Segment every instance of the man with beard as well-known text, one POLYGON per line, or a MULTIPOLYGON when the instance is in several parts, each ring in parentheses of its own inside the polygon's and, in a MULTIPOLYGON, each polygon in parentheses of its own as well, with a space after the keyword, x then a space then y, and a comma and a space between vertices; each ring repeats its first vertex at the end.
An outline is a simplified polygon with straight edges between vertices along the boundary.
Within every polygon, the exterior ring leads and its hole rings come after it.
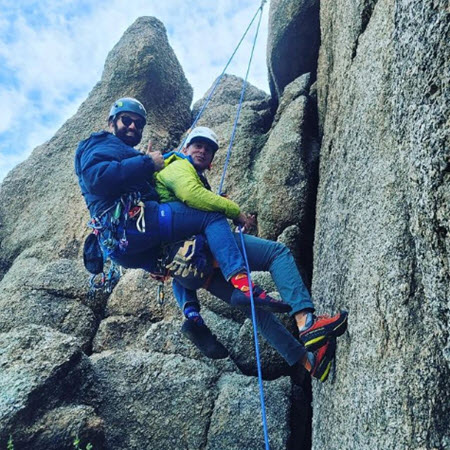
MULTIPOLYGON (((342 333, 346 326, 346 316, 339 315, 333 318, 320 316, 320 320, 306 310, 304 319, 311 318, 306 330, 311 341, 321 340, 319 350, 314 354, 308 350, 286 331, 280 333, 282 326, 270 312, 289 312, 292 306, 269 296, 263 289, 249 283, 242 254, 224 215, 214 209, 210 212, 192 208, 175 198, 169 199, 163 204, 159 204, 159 197, 154 186, 154 173, 164 168, 164 159, 160 152, 140 152, 132 148, 141 141, 143 129, 146 123, 146 110, 140 102, 132 98, 122 98, 113 103, 108 119, 108 131, 96 132, 78 145, 75 158, 75 168, 81 190, 91 215, 91 224, 96 231, 104 254, 122 266, 129 268, 141 268, 151 273, 158 272, 163 246, 201 234, 206 236, 209 248, 223 275, 223 281, 231 288, 224 297, 234 306, 248 307, 252 289, 255 305, 260 311, 258 321, 265 336, 280 352, 291 365, 301 365, 324 382, 334 355, 335 339, 333 335, 328 345, 326 327, 338 324, 342 333)), ((200 334, 200 342, 209 338, 214 351, 222 351, 221 355, 216 353, 214 357, 225 357, 227 352, 206 328, 207 334, 200 334)), ((231 218, 245 226, 247 218, 235 204, 231 218)), ((206 166, 206 154, 198 149, 198 154, 192 156, 196 166, 199 162, 206 166)), ((216 148, 208 157, 212 160, 216 148)), ((194 334, 198 335, 196 326, 194 334)))
MULTIPOLYGON (((211 252, 220 265, 224 278, 232 284, 236 291, 233 297, 238 304, 249 304, 250 298, 248 281, 243 258, 224 215, 217 212, 208 212, 188 207, 178 200, 159 205, 159 197, 154 186, 154 174, 165 166, 161 152, 148 152, 144 154, 133 148, 141 141, 143 128, 146 124, 146 110, 138 100, 129 97, 119 99, 112 105, 108 119, 108 130, 95 133, 78 145, 75 157, 75 168, 81 190, 91 215, 91 225, 96 231, 104 254, 122 266, 130 268, 141 268, 151 272, 157 272, 162 246, 186 239, 193 235, 202 233, 206 236, 211 252)), ((256 307, 275 312, 286 312, 290 310, 290 306, 269 296, 257 286, 253 286, 256 307)), ((245 216, 238 211, 238 220, 245 221, 245 216)))

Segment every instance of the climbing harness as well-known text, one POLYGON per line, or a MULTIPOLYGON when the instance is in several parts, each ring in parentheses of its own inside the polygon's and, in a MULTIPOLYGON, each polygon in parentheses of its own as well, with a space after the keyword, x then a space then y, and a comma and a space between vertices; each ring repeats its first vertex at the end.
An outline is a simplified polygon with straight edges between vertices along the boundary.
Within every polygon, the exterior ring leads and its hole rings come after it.
POLYGON ((85 268, 91 273, 89 280, 89 291, 88 295, 92 297, 98 290, 108 294, 111 293, 114 287, 118 282, 122 274, 122 268, 110 257, 117 252, 125 252, 128 245, 128 241, 126 233, 128 220, 136 220, 136 227, 140 233, 145 233, 144 203, 139 192, 123 195, 119 200, 101 214, 90 219, 87 225, 92 229, 92 233, 85 239, 83 255, 85 268), (109 270, 104 270, 106 265, 109 270))
MULTIPOLYGON (((222 195, 222 190, 235 136, 246 89, 248 77, 262 17, 263 7, 267 0, 262 0, 261 4, 254 16, 235 50, 226 65, 223 71, 215 83, 187 134, 193 129, 200 118, 211 99, 225 72, 232 59, 258 14, 259 18, 254 38, 246 74, 242 87, 238 108, 236 114, 226 158, 218 191, 218 195, 222 195)), ((256 358, 258 375, 261 410, 265 444, 266 450, 270 450, 269 443, 265 406, 260 357, 257 331, 256 314, 252 289, 250 289, 250 295, 252 318, 256 358)), ((238 227, 242 245, 243 254, 249 281, 249 286, 252 283, 250 269, 244 243, 242 226, 238 227)), ((180 151, 183 147, 187 138, 186 136, 179 148, 180 151)))

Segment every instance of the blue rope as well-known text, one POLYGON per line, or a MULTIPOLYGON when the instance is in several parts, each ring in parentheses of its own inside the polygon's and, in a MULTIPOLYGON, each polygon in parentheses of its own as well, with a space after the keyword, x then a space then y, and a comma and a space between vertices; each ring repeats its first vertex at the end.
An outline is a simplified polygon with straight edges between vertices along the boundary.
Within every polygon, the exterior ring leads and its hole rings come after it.
MULTIPOLYGON (((231 154, 232 147, 234 141, 238 123, 247 85, 248 77, 252 61, 257 38, 262 17, 262 12, 265 0, 262 3, 258 11, 260 14, 258 23, 254 38, 252 49, 245 78, 243 84, 239 103, 228 148, 227 155, 218 192, 219 196, 222 192, 222 189, 231 154)), ((262 419, 265 443, 266 450, 270 450, 267 426, 264 395, 260 357, 257 330, 256 314, 254 304, 253 291, 250 287, 250 294, 253 328, 258 377, 260 398, 262 419)), ((239 226, 239 230, 242 247, 242 251, 248 276, 249 286, 252 286, 251 274, 241 226, 239 226)))
MULTIPOLYGON (((262 0, 261 4, 256 12, 221 74, 216 80, 207 98, 201 108, 190 128, 189 132, 194 128, 210 101, 215 91, 223 77, 228 67, 248 32, 258 14, 260 14, 249 61, 245 78, 242 89, 237 112, 227 153, 227 155, 218 192, 219 196, 222 192, 222 189, 231 154, 232 147, 234 140, 246 89, 248 77, 253 57, 262 17, 263 8, 267 0, 262 0)), ((256 315, 252 288, 250 291, 250 295, 253 327, 254 333, 255 348, 258 376, 260 397, 265 444, 266 450, 270 450, 267 426, 261 366, 257 330, 256 315)), ((241 225, 239 229, 242 245, 242 250, 248 276, 249 283, 251 287, 251 276, 241 225)), ((185 143, 189 133, 188 132, 177 150, 181 151, 185 143)))
MULTIPOLYGON (((253 293, 253 289, 250 288, 250 292, 251 306, 253 329, 257 367, 259 387, 260 398, 263 427, 265 443, 266 450, 270 450, 266 416, 265 407, 264 393, 262 379, 262 372, 261 368, 257 329, 256 316, 253 293)), ((249 265, 243 236, 242 228, 243 227, 239 226, 239 230, 241 241, 242 247, 242 251, 245 263, 248 276, 249 286, 252 286, 251 273, 249 265)))
POLYGON ((235 136, 239 119, 242 106, 247 85, 248 77, 252 61, 257 38, 259 30, 262 17, 262 13, 264 2, 264 0, 259 10, 260 15, 254 39, 250 57, 245 78, 243 84, 239 103, 237 111, 230 141, 229 145, 222 175, 219 187, 219 195, 221 194, 226 173, 231 155, 232 146, 234 141, 235 136))
MULTIPOLYGON (((220 82, 225 74, 226 70, 230 64, 240 46, 252 25, 259 12, 262 14, 262 9, 264 4, 266 0, 263 0, 263 2, 256 12, 239 42, 225 66, 222 72, 215 82, 209 94, 188 131, 188 132, 178 148, 178 151, 181 151, 187 139, 189 132, 195 127, 197 123, 210 101, 214 93, 220 82)), ((258 27, 259 30, 259 24, 258 27)))

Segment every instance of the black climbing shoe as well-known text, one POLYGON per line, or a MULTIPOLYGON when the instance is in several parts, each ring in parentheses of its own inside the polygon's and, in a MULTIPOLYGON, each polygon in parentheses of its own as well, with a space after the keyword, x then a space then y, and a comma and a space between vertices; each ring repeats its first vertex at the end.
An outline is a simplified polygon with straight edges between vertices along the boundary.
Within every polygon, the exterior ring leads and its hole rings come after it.
POLYGON ((181 328, 182 334, 192 342, 200 351, 202 353, 209 358, 214 359, 223 359, 229 356, 228 350, 218 341, 216 337, 205 324, 198 325, 194 320, 185 320, 181 328))
MULTIPOLYGON (((271 312, 279 313, 283 313, 291 311, 291 306, 284 302, 276 299, 270 296, 263 290, 257 286, 254 286, 253 291, 253 296, 255 308, 262 309, 271 312)), ((251 307, 251 301, 249 292, 244 292, 238 289, 234 289, 231 297, 230 304, 237 307, 251 307)))

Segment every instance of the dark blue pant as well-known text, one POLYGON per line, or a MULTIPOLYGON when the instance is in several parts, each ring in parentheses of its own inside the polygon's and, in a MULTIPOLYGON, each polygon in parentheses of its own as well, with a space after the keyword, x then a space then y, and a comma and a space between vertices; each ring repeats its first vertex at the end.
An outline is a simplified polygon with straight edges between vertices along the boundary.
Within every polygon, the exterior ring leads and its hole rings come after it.
MULTIPOLYGON (((310 295, 305 286, 299 273, 292 255, 286 246, 277 242, 262 239, 248 235, 243 235, 250 269, 258 271, 270 271, 282 299, 292 307, 292 315, 304 309, 314 309, 310 295)), ((305 355, 305 349, 298 341, 284 326, 274 314, 256 309, 257 328, 264 337, 281 355, 291 366, 305 355)), ((189 289, 189 285, 182 285, 185 281, 181 276, 173 279, 173 292, 182 310, 189 304, 198 304, 198 299, 195 290, 189 289)), ((208 291, 229 304, 233 288, 217 270, 208 287, 208 291)), ((237 245, 241 248, 240 235, 235 234, 237 245)), ((251 308, 246 308, 244 312, 251 318, 251 308)))
POLYGON ((153 272, 156 266, 159 248, 162 244, 184 240, 196 234, 205 234, 212 254, 219 264, 224 277, 228 280, 235 274, 245 271, 245 264, 243 258, 227 220, 223 214, 203 211, 191 208, 180 202, 173 202, 167 203, 171 211, 171 218, 168 222, 167 229, 160 229, 160 205, 156 202, 145 202, 145 233, 138 232, 135 221, 129 221, 127 228, 127 234, 128 246, 125 253, 116 252, 111 258, 124 267, 133 268, 141 268, 153 272))

